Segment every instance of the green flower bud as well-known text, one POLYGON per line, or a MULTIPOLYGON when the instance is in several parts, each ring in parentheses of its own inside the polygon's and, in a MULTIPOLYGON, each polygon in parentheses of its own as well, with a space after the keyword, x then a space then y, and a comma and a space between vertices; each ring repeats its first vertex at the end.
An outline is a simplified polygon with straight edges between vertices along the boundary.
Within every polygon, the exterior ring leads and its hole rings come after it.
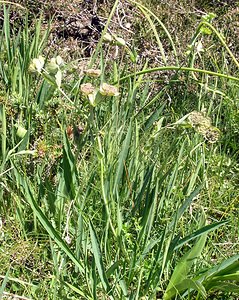
POLYGON ((124 47, 126 46, 126 43, 124 39, 116 36, 114 36, 115 42, 116 45, 124 47))
POLYGON ((22 139, 26 135, 27 131, 25 128, 19 125, 17 128, 17 130, 16 134, 18 137, 22 139))
POLYGON ((111 35, 108 33, 106 33, 103 37, 103 42, 106 43, 112 43, 113 42, 113 38, 112 35, 111 35))

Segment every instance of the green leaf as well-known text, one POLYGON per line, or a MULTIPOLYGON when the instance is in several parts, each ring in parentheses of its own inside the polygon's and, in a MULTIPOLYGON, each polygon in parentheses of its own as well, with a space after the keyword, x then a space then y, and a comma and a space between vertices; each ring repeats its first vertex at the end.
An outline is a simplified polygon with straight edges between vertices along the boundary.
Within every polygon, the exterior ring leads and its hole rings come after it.
POLYGON ((68 139, 66 133, 64 133, 64 141, 63 156, 63 160, 62 164, 64 177, 65 182, 66 190, 72 200, 75 196, 75 188, 77 180, 78 177, 76 168, 75 159, 71 150, 70 144, 68 139))
POLYGON ((119 281, 119 284, 124 295, 126 298, 128 295, 128 291, 126 283, 124 279, 123 279, 119 281))
POLYGON ((18 173, 19 178, 22 191, 23 194, 30 205, 34 213, 44 228, 48 233, 52 239, 56 242, 59 247, 73 262, 78 268, 81 273, 84 273, 84 269, 81 264, 70 249, 65 242, 54 228, 45 215, 35 200, 33 194, 33 190, 31 186, 31 183, 25 179, 18 173))
POLYGON ((116 269, 120 266, 120 261, 119 260, 117 261, 110 266, 110 267, 106 272, 107 278, 112 274, 113 274, 116 269))
POLYGON ((90 221, 89 225, 90 233, 91 240, 92 250, 94 257, 96 265, 100 278, 102 284, 105 290, 105 291, 109 292, 110 290, 110 288, 109 283, 107 279, 106 274, 103 263, 102 256, 100 249, 100 248, 95 231, 93 227, 93 225, 90 221))
MULTIPOLYGON (((203 234, 198 240, 191 250, 188 251, 181 259, 176 266, 170 280, 165 293, 163 299, 166 300, 170 299, 175 296, 178 292, 177 286, 187 279, 188 274, 193 264, 200 255, 205 245, 207 236, 206 234, 203 234)), ((205 222, 205 217, 203 214, 203 222, 205 222)))
POLYGON ((65 281, 61 281, 62 284, 67 286, 68 287, 73 291, 78 294, 82 297, 84 297, 80 299, 94 300, 93 299, 92 297, 89 297, 89 295, 86 295, 85 291, 83 292, 77 287, 76 287, 73 285, 65 281))
POLYGON ((214 274, 214 276, 222 276, 230 274, 235 272, 239 272, 239 259, 236 259, 238 260, 232 262, 230 265, 226 266, 222 269, 214 274))
POLYGON ((121 181, 124 168, 124 164, 128 154, 129 150, 130 142, 131 141, 132 127, 130 123, 128 130, 125 140, 124 140, 120 154, 119 153, 118 165, 115 178, 114 187, 114 191, 116 191, 116 189, 121 181))
POLYGON ((8 282, 8 279, 10 271, 10 266, 5 276, 4 275, 4 279, 0 288, 0 299, 3 299, 4 290, 5 290, 7 282, 8 282))
MULTIPOLYGON (((194 281, 191 279, 184 279, 183 281, 175 286, 170 290, 168 292, 169 295, 172 290, 172 292, 173 296, 182 291, 189 290, 194 290, 199 292, 201 296, 205 299, 207 298, 207 294, 205 289, 203 285, 199 282, 198 281, 194 281), (174 292, 177 291, 177 293, 174 292)), ((166 298, 169 299, 171 298, 166 298)))
POLYGON ((226 281, 231 280, 235 281, 239 281, 239 270, 238 272, 224 275, 218 276, 213 277, 212 281, 210 282, 226 281))
POLYGON ((1 157, 2 155, 2 161, 4 161, 6 157, 7 153, 6 142, 7 138, 6 137, 7 126, 6 121, 5 107, 6 106, 2 105, 0 107, 0 119, 2 127, 1 130, 1 146, 2 152, 1 157))
POLYGON ((169 228, 172 228, 177 222, 181 217, 185 211, 191 204, 197 195, 198 195, 201 190, 203 186, 201 185, 195 189, 186 199, 176 213, 174 218, 171 223, 170 222, 169 228))
POLYGON ((232 293, 237 293, 238 296, 239 290, 239 286, 235 284, 231 283, 223 282, 218 281, 220 282, 218 282, 209 289, 211 290, 215 290, 227 292, 232 293))
POLYGON ((182 239, 178 241, 177 246, 174 248, 175 250, 179 248, 183 245, 194 239, 199 237, 203 234, 211 232, 211 231, 216 229, 223 225, 224 225, 229 221, 223 221, 208 225, 207 225, 197 230, 191 234, 182 239))
POLYGON ((200 281, 201 282, 205 281, 205 283, 209 284, 210 280, 212 280, 215 276, 219 276, 228 274, 233 273, 238 271, 239 267, 239 254, 238 254, 227 259, 218 264, 201 275, 196 277, 195 279, 200 281))

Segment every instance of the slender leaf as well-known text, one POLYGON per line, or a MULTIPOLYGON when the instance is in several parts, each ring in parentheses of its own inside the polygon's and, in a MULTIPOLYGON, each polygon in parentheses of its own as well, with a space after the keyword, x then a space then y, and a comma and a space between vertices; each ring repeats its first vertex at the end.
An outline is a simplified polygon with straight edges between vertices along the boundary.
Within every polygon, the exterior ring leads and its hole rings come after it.
POLYGON ((174 248, 175 250, 179 248, 183 245, 192 240, 199 237, 203 234, 208 233, 218 228, 227 223, 229 222, 227 221, 223 221, 219 222, 207 225, 202 228, 201 228, 197 230, 191 234, 180 240, 178 242, 175 248, 174 248))
POLYGON ((106 274, 103 263, 102 256, 99 245, 94 228, 93 229, 93 225, 90 221, 89 226, 91 239, 92 251, 94 256, 97 269, 103 286, 106 291, 109 292, 110 290, 109 282, 108 282, 106 274))
POLYGON ((10 267, 4 277, 4 279, 1 285, 0 290, 0 299, 3 299, 3 295, 7 284, 10 271, 10 267))
POLYGON ((30 182, 22 179, 22 184, 21 182, 22 192, 23 194, 30 205, 34 213, 37 217, 46 231, 47 231, 50 236, 57 244, 61 250, 65 252, 65 253, 73 262, 79 269, 80 272, 83 273, 84 269, 82 265, 75 256, 71 250, 64 241, 59 234, 54 228, 42 211, 38 204, 37 203, 33 195, 33 191, 30 182))
POLYGON ((120 154, 119 153, 118 166, 116 172, 114 186, 114 192, 117 189, 120 182, 121 181, 124 168, 124 164, 126 160, 128 153, 131 139, 132 129, 131 123, 128 128, 128 131, 125 140, 124 140, 120 154))
POLYGON ((203 234, 198 240, 194 246, 183 256, 176 266, 171 277, 165 293, 163 299, 166 300, 170 299, 175 296, 178 292, 177 286, 183 282, 183 280, 188 279, 188 274, 193 264, 200 255, 205 245, 207 236, 206 234, 203 234))

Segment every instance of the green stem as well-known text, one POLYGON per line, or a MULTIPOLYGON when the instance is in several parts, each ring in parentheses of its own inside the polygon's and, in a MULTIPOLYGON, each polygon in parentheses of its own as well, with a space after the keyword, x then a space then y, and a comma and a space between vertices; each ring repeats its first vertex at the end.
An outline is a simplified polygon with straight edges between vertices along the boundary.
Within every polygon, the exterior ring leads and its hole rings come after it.
POLYGON ((9 1, 0 1, 0 4, 7 4, 14 5, 22 9, 27 9, 19 4, 9 1))
POLYGON ((146 15, 145 12, 149 14, 157 21, 164 31, 168 37, 169 40, 172 46, 176 61, 177 64, 179 64, 177 52, 175 45, 171 36, 169 32, 161 20, 149 9, 145 6, 140 3, 136 2, 132 0, 130 0, 128 1, 134 4, 146 15))
POLYGON ((97 57, 100 50, 101 44, 102 46, 104 36, 107 31, 112 18, 114 14, 116 9, 119 2, 119 0, 116 0, 110 14, 108 18, 105 26, 103 31, 102 32, 101 36, 94 53, 90 62, 90 66, 88 67, 92 67, 97 57))
POLYGON ((224 47, 227 51, 238 68, 239 68, 239 63, 232 52, 231 51, 225 42, 223 38, 219 32, 209 23, 205 21, 202 21, 199 25, 198 30, 200 30, 200 28, 204 25, 210 28, 216 35, 224 47))
MULTIPOLYGON (((215 72, 207 70, 194 68, 188 67, 167 66, 166 66, 164 67, 158 67, 140 71, 135 73, 132 73, 119 79, 119 82, 122 82, 132 77, 139 75, 157 72, 162 71, 166 71, 171 70, 180 71, 195 72, 210 75, 219 77, 233 80, 239 82, 239 78, 233 76, 215 72)), ((113 83, 116 84, 117 82, 113 83)))

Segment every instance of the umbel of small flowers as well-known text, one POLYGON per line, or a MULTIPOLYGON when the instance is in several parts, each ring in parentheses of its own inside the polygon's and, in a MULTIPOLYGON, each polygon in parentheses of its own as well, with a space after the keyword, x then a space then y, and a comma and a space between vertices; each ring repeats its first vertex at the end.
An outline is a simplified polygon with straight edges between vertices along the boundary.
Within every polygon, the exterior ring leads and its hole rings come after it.
POLYGON ((199 133, 210 143, 214 143, 219 139, 220 135, 220 130, 216 127, 212 126, 211 121, 211 119, 202 112, 194 111, 188 115, 188 120, 192 127, 199 133))
POLYGON ((102 96, 109 97, 114 97, 119 96, 119 92, 118 87, 106 83, 102 83, 99 88, 99 89, 94 86, 93 84, 89 83, 85 83, 80 86, 80 89, 83 95, 85 95, 88 99, 91 105, 94 106, 101 100, 102 96))
POLYGON ((106 96, 119 96, 119 93, 118 88, 112 85, 110 85, 106 83, 102 83, 100 87, 99 93, 100 91, 101 95, 106 96))

